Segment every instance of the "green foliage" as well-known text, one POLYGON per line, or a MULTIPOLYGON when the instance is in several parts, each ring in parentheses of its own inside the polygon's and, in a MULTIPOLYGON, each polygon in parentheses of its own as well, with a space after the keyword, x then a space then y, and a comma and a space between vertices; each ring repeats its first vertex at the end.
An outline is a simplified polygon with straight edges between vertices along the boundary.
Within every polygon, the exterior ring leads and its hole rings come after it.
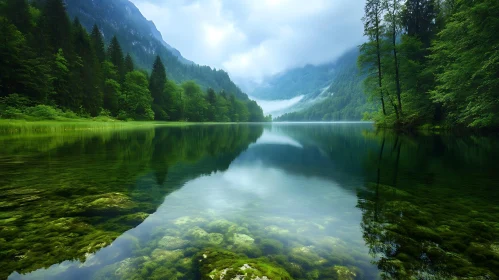
POLYGON ((431 92, 432 99, 439 104, 446 110, 449 121, 455 122, 468 126, 481 128, 485 127, 499 127, 499 97, 498 93, 499 83, 499 40, 497 34, 499 26, 499 5, 498 1, 483 0, 474 2, 458 1, 457 10, 447 21, 443 30, 439 33, 432 49, 431 60, 437 71, 437 85, 431 92))
POLYGON ((126 116, 133 119, 140 120, 154 120, 154 113, 151 108, 152 98, 150 92, 148 88, 148 83, 146 75, 139 71, 134 71, 126 74, 125 81, 123 87, 123 92, 120 99, 120 109, 124 111, 126 116))
POLYGON ((429 124, 439 124, 444 123, 448 126, 456 126, 494 129, 499 127, 499 97, 497 89, 499 85, 499 41, 496 33, 499 26, 498 15, 499 6, 497 1, 483 0, 473 2, 448 0, 443 1, 427 0, 422 1, 410 0, 401 5, 395 0, 387 0, 382 11, 387 15, 385 19, 379 22, 379 27, 376 31, 371 24, 377 20, 366 3, 366 19, 370 19, 365 27, 366 34, 373 34, 366 43, 361 46, 360 67, 367 72, 365 92, 373 99, 384 98, 379 112, 371 117, 380 125, 401 128, 411 128, 429 124))

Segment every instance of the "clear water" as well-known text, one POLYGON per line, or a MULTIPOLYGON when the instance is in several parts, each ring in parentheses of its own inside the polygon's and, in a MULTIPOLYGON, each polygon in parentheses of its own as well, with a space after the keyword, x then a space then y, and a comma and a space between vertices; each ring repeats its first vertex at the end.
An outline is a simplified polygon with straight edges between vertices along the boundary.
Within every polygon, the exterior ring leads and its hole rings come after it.
POLYGON ((238 259, 254 267, 266 265, 285 270, 280 279, 494 279, 499 276, 499 176, 496 162, 498 137, 492 136, 428 135, 403 136, 375 130, 369 123, 323 124, 209 125, 182 127, 154 127, 134 129, 0 136, 0 278, 17 279, 209 279, 215 265, 207 266, 201 256, 220 251, 231 255, 218 271, 238 259))

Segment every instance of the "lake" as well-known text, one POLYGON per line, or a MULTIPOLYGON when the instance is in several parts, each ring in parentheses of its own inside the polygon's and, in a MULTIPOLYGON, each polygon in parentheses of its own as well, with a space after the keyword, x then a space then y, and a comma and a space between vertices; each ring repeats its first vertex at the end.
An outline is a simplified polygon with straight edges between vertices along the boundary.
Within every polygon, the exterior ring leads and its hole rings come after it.
POLYGON ((181 127, 152 126, 139 128, 63 131, 48 133, 0 133, 0 279, 371 279, 496 279, 499 275, 499 138, 495 136, 440 134, 397 135, 387 131, 376 131, 371 123, 325 123, 309 124, 276 123, 272 124, 196 125, 181 127))

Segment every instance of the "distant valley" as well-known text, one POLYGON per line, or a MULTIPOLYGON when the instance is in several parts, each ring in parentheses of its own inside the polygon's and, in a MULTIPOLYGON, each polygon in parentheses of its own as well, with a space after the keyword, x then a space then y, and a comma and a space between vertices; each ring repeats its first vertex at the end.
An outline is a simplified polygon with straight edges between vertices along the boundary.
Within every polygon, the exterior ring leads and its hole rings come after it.
POLYGON ((276 120, 289 121, 326 121, 349 120, 361 120, 365 111, 371 111, 371 105, 367 104, 367 100, 362 88, 362 77, 357 67, 358 49, 353 48, 342 55, 333 62, 317 66, 311 65, 289 70, 266 79, 248 94, 261 105, 266 114, 272 114, 276 120))

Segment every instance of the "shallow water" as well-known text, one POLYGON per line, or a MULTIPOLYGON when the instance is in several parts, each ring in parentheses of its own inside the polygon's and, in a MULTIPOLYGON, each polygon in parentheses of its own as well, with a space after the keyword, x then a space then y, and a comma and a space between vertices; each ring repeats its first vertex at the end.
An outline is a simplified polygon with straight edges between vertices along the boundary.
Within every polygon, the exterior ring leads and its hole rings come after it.
POLYGON ((369 123, 338 123, 334 124, 203 125, 184 127, 152 127, 136 129, 45 134, 0 136, 0 279, 206 279, 215 266, 206 264, 216 252, 231 257, 224 265, 239 260, 254 267, 272 266, 286 271, 279 275, 284 279, 494 279, 499 276, 499 186, 497 137, 444 135, 399 136, 376 130, 369 123))

